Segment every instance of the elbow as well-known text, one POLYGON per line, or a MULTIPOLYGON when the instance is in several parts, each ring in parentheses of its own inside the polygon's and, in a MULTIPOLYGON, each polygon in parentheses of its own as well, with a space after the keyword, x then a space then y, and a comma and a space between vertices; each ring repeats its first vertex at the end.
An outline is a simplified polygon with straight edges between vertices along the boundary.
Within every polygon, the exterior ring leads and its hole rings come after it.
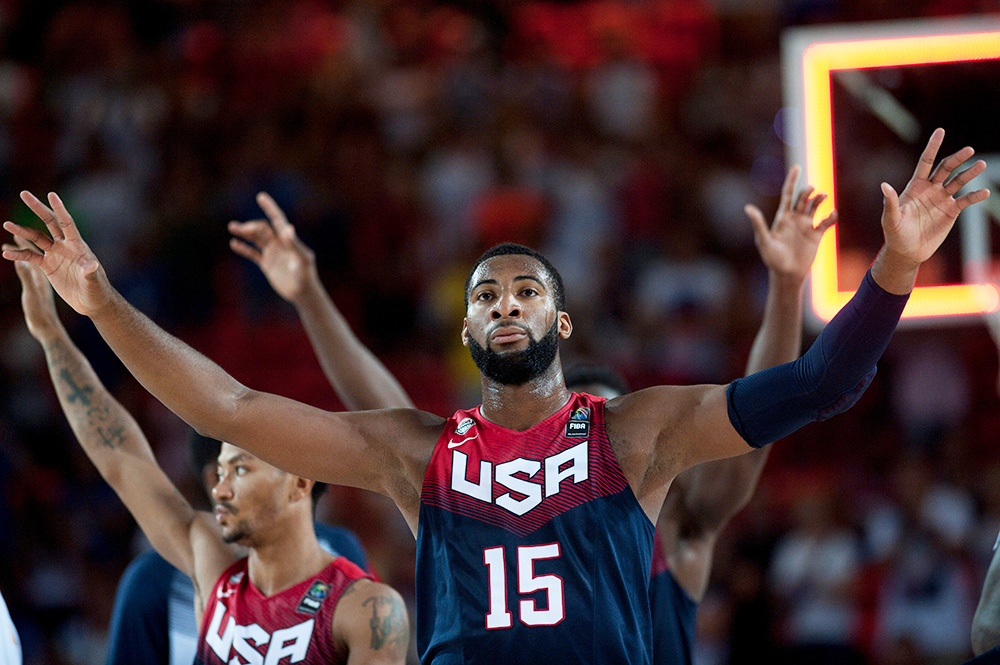
POLYGON ((238 432, 247 410, 258 393, 237 383, 235 387, 202 412, 201 417, 188 423, 202 436, 221 441, 239 440, 238 432))

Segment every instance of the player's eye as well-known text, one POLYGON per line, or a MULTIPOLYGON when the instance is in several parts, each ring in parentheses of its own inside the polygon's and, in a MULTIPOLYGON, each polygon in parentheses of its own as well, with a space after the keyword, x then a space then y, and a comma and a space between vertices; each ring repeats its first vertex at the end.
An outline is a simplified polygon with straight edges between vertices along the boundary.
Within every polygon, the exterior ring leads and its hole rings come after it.
POLYGON ((538 292, 533 288, 526 288, 521 291, 521 294, 527 297, 532 297, 538 295, 538 292))
POLYGON ((245 475, 245 474, 248 470, 245 466, 239 465, 235 467, 235 469, 236 475, 240 476, 245 475))
POLYGON ((483 291, 476 296, 476 300, 481 301, 487 301, 493 299, 493 294, 487 291, 483 291))

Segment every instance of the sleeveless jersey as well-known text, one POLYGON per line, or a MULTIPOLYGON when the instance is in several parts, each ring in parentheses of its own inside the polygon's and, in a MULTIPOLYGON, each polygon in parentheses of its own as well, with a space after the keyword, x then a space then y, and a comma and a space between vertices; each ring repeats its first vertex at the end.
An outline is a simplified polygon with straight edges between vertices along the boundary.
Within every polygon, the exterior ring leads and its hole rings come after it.
POLYGON ((421 494, 417 550, 417 597, 418 649, 423 665, 577 663, 650 664, 651 624, 647 591, 650 575, 654 527, 641 508, 613 454, 605 428, 604 399, 575 393, 564 408, 523 433, 498 426, 483 418, 479 408, 458 412, 446 423, 426 473, 421 494))
POLYGON ((369 575, 343 557, 338 557, 318 574, 270 597, 265 597, 249 580, 246 558, 239 560, 224 572, 214 586, 205 608, 195 665, 226 665, 232 662, 262 663, 266 665, 301 663, 305 665, 336 664, 347 663, 347 654, 337 649, 332 638, 332 620, 337 603, 346 588, 359 579, 371 579, 369 575))
POLYGON ((691 665, 693 661, 693 650, 695 635, 695 619, 697 604, 678 583, 669 568, 660 537, 658 532, 654 541, 653 560, 649 588, 649 595, 653 626, 652 644, 654 665, 691 665))

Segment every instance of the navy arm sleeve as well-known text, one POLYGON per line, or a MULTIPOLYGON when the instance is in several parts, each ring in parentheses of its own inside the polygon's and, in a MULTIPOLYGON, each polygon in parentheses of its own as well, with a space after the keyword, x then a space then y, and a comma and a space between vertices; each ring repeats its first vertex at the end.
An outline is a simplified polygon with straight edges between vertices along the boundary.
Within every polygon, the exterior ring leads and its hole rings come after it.
POLYGON ((168 614, 168 598, 175 569, 155 552, 148 552, 134 559, 125 570, 116 592, 109 632, 107 665, 167 665, 169 661, 168 614))
POLYGON ((869 270, 855 295, 829 323, 805 354, 796 361, 768 369, 734 381, 727 390, 728 412, 732 425, 748 444, 758 448, 781 438, 812 421, 823 420, 846 410, 856 402, 874 377, 877 362, 887 346, 909 296, 890 294, 876 284, 869 270))

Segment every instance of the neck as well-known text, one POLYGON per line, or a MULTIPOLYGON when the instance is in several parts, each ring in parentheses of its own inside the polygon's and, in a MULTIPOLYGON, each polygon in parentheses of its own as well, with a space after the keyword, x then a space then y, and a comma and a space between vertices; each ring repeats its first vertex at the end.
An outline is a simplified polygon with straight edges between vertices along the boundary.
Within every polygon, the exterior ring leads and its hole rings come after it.
POLYGON ((251 581, 260 592, 266 596, 270 596, 285 590, 309 577, 318 573, 332 561, 333 557, 321 548, 315 534, 314 524, 310 513, 307 519, 302 518, 289 521, 287 528, 273 530, 266 542, 251 549, 248 562, 248 572, 251 581))
POLYGON ((568 402, 571 393, 565 386, 560 360, 558 354, 548 369, 536 378, 522 385, 508 385, 499 383, 485 376, 481 376, 483 399, 481 412, 484 417, 498 425, 519 431, 525 430, 544 420, 560 409, 568 402))

